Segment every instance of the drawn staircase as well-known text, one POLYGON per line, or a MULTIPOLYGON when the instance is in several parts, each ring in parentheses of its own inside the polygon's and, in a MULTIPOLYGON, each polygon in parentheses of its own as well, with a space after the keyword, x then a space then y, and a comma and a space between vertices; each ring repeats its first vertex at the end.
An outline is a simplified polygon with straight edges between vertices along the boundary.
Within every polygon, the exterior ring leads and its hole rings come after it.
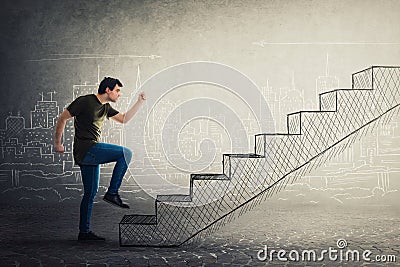
POLYGON ((158 246, 162 247, 177 246, 195 241, 217 230, 225 224, 281 190, 288 184, 305 175, 342 151, 363 135, 375 127, 379 123, 387 121, 400 110, 400 67, 374 66, 352 75, 352 89, 339 89, 319 94, 319 111, 301 111, 287 115, 287 133, 259 134, 255 136, 255 152, 248 154, 223 154, 223 174, 191 174, 190 179, 190 191, 188 195, 158 195, 155 201, 155 214, 147 215, 125 215, 119 225, 120 246, 158 246))

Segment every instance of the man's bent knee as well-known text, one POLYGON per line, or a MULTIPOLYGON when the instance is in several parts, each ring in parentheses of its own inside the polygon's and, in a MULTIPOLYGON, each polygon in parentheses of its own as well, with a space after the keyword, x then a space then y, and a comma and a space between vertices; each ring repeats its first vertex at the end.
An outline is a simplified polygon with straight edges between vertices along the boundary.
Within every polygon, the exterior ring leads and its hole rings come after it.
POLYGON ((133 154, 131 150, 125 147, 124 146, 123 151, 124 157, 127 164, 129 164, 132 158, 133 154))

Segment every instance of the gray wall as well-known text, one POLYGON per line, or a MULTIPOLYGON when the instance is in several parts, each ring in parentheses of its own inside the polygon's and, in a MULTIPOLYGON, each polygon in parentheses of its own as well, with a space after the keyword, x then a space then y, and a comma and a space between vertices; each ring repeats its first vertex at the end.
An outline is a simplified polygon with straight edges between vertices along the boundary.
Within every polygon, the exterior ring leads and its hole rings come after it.
MULTIPOLYGON (((0 112, 0 129, 6 129, 6 117, 11 116, 25 118, 25 129, 31 128, 31 112, 41 99, 40 93, 44 93, 44 99, 50 99, 50 92, 57 92, 53 96, 61 112, 66 104, 73 100, 73 85, 96 84, 99 76, 117 76, 123 81, 126 98, 136 89, 138 65, 142 82, 155 73, 175 64, 199 60, 219 62, 235 68, 246 75, 268 94, 280 94, 269 105, 278 130, 283 129, 283 120, 286 113, 304 109, 317 109, 317 94, 321 88, 315 87, 318 77, 327 76, 336 78, 340 88, 350 88, 352 73, 374 65, 400 65, 400 1, 346 1, 342 0, 326 1, 299 0, 295 1, 50 1, 2 1, 0 24, 1 33, 0 54, 2 59, 0 81, 2 88, 2 108, 0 112), (277 108, 278 103, 283 103, 286 95, 292 96, 294 91, 301 102, 277 108)), ((78 188, 79 178, 73 173, 66 173, 47 189, 54 193, 45 196, 47 200, 59 201, 60 180, 75 181, 78 188)), ((48 180, 41 179, 54 177, 43 167, 44 173, 36 173, 32 179, 40 179, 27 185, 20 197, 33 188, 47 188, 48 180)), ((9 180, 15 178, 9 166, 2 165, 7 172, 2 173, 2 190, 20 185, 9 180)), ((79 199, 79 190, 64 192, 62 198, 71 196, 79 199)), ((51 137, 52 131, 51 126, 41 134, 51 137)), ((53 172, 58 173, 66 171, 55 165, 53 172)), ((27 170, 41 170, 30 165, 21 169, 27 170)), ((190 93, 177 100, 198 96, 190 93)), ((369 185, 372 191, 374 187, 374 179, 369 185)), ((120 106, 122 112, 130 105, 120 106)), ((60 158, 57 163, 67 160, 60 158)), ((394 138, 394 146, 399 145, 394 138)), ((245 111, 241 116, 246 117, 245 111)))

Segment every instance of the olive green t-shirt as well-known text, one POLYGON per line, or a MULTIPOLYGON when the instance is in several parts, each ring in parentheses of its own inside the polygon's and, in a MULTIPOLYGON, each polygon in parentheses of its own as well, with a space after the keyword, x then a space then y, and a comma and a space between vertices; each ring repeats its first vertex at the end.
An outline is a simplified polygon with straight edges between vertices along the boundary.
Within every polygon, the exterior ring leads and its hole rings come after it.
POLYGON ((74 100, 67 108, 67 109, 74 118, 74 122, 75 132, 73 150, 74 159, 76 163, 80 164, 88 151, 92 146, 100 141, 101 137, 101 131, 105 118, 112 117, 119 113, 119 112, 111 107, 109 103, 102 104, 94 93, 89 95, 81 96, 74 100))

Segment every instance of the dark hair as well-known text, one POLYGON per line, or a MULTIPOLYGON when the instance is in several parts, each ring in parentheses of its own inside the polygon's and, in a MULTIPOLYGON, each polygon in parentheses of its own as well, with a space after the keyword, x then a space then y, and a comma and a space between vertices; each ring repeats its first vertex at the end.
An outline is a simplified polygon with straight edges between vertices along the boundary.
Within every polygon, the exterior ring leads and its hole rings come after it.
POLYGON ((112 91, 115 87, 117 84, 121 87, 123 87, 122 83, 117 79, 116 78, 108 77, 104 77, 104 78, 99 85, 98 92, 99 94, 103 94, 106 93, 106 89, 107 87, 112 91))

